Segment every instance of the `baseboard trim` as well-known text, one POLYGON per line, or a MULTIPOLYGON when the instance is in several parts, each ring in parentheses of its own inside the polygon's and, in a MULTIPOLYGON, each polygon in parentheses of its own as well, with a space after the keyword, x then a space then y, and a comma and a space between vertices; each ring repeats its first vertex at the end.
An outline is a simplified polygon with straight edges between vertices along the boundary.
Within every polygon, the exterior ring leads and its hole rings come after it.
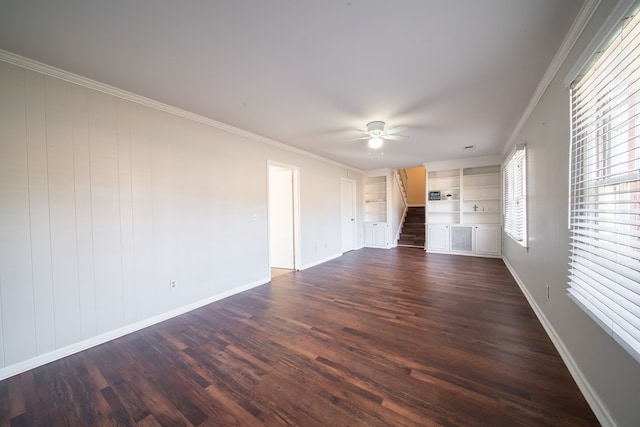
POLYGON ((518 285, 554 345, 586 400, 597 418, 603 427, 616 427, 616 423, 609 412, 607 408, 591 385, 577 365, 564 343, 551 324, 540 307, 532 296, 507 259, 503 255, 502 259, 518 285))
POLYGON ((102 344, 125 335, 135 332, 214 302, 224 299, 228 297, 251 289, 269 282, 269 278, 263 278, 258 280, 203 299, 166 312, 134 323, 99 335, 32 358, 0 369, 0 381, 46 364, 102 344))
POLYGON ((307 269, 321 264, 332 260, 340 257, 344 254, 341 253, 337 253, 339 254, 334 254, 320 260, 307 264, 304 265, 299 268, 300 271, 305 270, 307 269))

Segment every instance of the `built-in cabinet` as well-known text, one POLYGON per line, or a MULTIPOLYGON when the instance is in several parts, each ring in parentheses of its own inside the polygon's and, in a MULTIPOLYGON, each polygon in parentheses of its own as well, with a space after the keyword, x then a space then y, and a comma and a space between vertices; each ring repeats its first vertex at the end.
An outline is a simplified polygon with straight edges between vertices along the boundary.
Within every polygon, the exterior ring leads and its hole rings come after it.
POLYGON ((384 222, 374 222, 372 223, 365 223, 365 246, 385 247, 389 246, 388 231, 389 227, 388 223, 384 222))
POLYGON ((364 227, 364 242, 365 246, 374 247, 390 247, 389 223, 390 209, 390 174, 385 172, 376 174, 368 175, 364 177, 364 200, 365 204, 364 211, 365 222, 364 227))
POLYGON ((427 251, 435 252, 485 256, 501 256, 501 174, 499 165, 492 165, 432 170, 427 169, 427 251))
POLYGON ((449 232, 450 224, 429 224, 427 227, 427 247, 430 251, 443 252, 449 252, 449 232))

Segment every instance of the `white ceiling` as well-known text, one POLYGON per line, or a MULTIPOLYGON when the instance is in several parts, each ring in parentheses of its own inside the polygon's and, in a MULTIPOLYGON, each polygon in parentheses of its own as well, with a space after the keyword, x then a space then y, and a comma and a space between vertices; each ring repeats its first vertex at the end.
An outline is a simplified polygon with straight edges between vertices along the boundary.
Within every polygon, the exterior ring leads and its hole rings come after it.
POLYGON ((427 162, 501 153, 585 0, 274 0, 0 0, 0 48, 245 130, 363 170, 385 167, 411 167, 427 162), (408 140, 385 142, 384 155, 370 152, 354 130, 374 120, 386 121, 387 128, 406 124, 408 140), (475 150, 463 151, 464 145, 475 145, 475 150))

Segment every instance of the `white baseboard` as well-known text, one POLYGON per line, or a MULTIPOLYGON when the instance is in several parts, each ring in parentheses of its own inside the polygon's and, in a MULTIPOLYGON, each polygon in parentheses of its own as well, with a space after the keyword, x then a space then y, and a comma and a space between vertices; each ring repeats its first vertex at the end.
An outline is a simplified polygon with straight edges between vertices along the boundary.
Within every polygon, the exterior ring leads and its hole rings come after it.
POLYGON ((577 365, 575 361, 562 340, 546 317, 544 313, 526 287, 506 258, 502 257, 503 261, 512 275, 554 345, 586 400, 597 418, 603 427, 615 427, 616 425, 608 410, 598 395, 577 365))
POLYGON ((264 284, 270 281, 268 278, 258 280, 177 308, 169 311, 134 323, 99 335, 46 353, 32 358, 0 369, 0 381, 13 376, 57 360, 88 349, 112 340, 137 331, 188 312, 206 305, 264 284))
POLYGON ((317 261, 307 264, 300 266, 299 270, 301 271, 321 264, 334 259, 338 258, 343 255, 342 253, 338 253, 317 261))

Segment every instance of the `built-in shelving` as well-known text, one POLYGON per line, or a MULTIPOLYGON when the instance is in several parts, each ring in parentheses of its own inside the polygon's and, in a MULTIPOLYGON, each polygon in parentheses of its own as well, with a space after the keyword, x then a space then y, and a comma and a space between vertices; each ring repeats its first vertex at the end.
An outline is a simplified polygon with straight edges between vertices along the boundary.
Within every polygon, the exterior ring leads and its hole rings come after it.
POLYGON ((427 170, 427 251, 488 256, 499 256, 501 251, 501 172, 500 165, 490 165, 492 166, 466 167, 444 170, 427 170))
POLYGON ((500 216, 501 204, 501 192, 500 165, 469 168, 462 169, 462 185, 464 190, 463 194, 462 209, 462 218, 461 223, 468 224, 500 224, 501 220, 500 216))
POLYGON ((365 177, 364 184, 365 217, 365 222, 387 222, 387 175, 382 176, 375 176, 365 177))
POLYGON ((427 222, 434 224, 444 224, 459 223, 460 219, 460 169, 454 169, 452 170, 445 170, 428 172, 427 179, 427 222))

